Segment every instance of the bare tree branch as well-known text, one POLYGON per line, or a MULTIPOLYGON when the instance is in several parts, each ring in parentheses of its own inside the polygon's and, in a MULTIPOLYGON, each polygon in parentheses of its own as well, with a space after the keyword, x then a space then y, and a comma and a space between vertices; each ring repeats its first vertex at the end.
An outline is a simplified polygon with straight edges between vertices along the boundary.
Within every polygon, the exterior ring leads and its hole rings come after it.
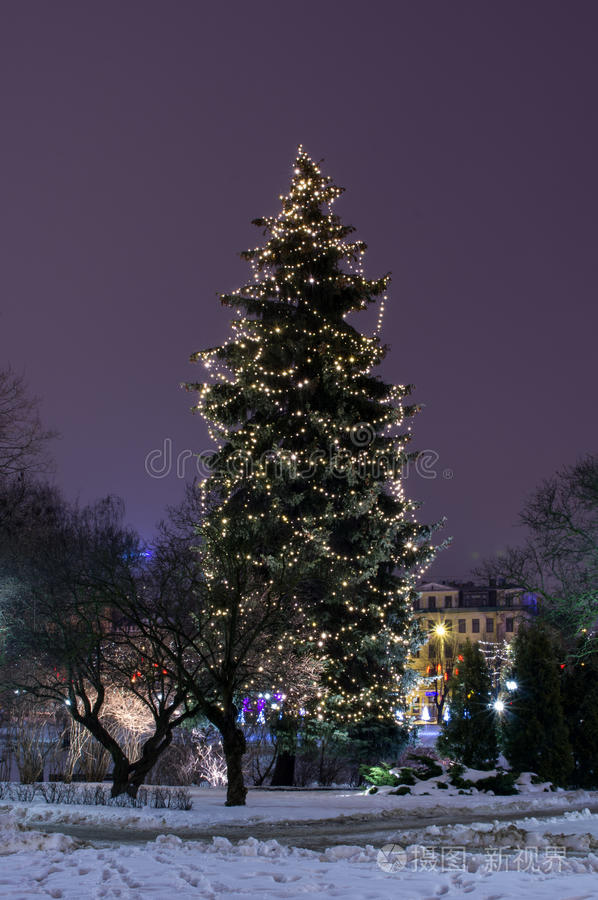
POLYGON ((23 377, 8 367, 0 371, 0 480, 6 480, 27 474, 48 471, 50 464, 48 453, 48 442, 57 436, 55 432, 44 429, 41 423, 38 410, 39 402, 36 398, 30 397, 23 377))

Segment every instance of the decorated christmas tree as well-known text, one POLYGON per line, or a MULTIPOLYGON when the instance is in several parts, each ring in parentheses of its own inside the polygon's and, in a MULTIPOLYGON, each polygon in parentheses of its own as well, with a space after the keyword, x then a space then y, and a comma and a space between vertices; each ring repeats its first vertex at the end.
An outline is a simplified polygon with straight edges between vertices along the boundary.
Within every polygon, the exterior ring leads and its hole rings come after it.
POLYGON ((299 147, 289 191, 278 215, 254 220, 265 236, 264 245, 243 253, 253 271, 246 285, 221 297, 221 302, 236 311, 230 338, 221 346, 195 353, 192 359, 203 362, 209 374, 205 382, 186 386, 198 392, 198 406, 218 447, 202 487, 205 499, 204 521, 227 536, 242 533, 257 573, 267 582, 284 566, 297 566, 300 575, 290 596, 288 634, 277 637, 278 652, 289 641, 320 661, 322 674, 314 707, 305 713, 366 733, 375 725, 394 727, 404 691, 405 660, 418 641, 411 612, 415 585, 433 555, 430 539, 433 528, 416 523, 413 503, 403 495, 405 467, 415 454, 408 454, 409 420, 418 408, 404 403, 412 387, 386 383, 373 371, 387 353, 378 336, 390 276, 368 281, 361 268, 366 245, 351 238, 354 228, 342 224, 332 206, 342 192, 299 147), (353 323, 357 313, 379 302, 378 329, 371 337, 360 332, 353 323))

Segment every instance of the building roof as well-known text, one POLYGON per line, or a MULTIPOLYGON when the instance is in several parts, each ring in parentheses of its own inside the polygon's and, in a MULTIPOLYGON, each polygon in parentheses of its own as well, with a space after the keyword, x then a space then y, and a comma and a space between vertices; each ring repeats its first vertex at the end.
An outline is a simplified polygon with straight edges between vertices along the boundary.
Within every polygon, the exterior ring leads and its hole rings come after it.
POLYGON ((455 587, 445 585, 433 582, 421 584, 417 588, 418 592, 449 592, 457 590, 455 587))

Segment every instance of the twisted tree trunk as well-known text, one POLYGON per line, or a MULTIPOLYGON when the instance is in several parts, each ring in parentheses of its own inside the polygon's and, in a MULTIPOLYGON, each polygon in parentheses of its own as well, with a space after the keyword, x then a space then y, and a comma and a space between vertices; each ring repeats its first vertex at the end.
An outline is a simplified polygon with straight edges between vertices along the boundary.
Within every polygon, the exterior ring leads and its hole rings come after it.
POLYGON ((246 741, 242 730, 236 723, 236 717, 229 717, 222 724, 220 729, 227 768, 227 793, 226 806, 238 806, 245 805, 246 801, 247 789, 244 783, 242 764, 243 757, 246 751, 246 741))

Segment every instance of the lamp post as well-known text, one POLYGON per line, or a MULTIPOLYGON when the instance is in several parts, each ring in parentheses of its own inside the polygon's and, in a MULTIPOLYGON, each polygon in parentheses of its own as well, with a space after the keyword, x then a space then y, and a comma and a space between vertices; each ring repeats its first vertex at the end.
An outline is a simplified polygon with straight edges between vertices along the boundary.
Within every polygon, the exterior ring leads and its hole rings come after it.
MULTIPOLYGON (((439 648, 440 670, 440 680, 444 678, 446 666, 445 639, 448 633, 446 625, 442 622, 438 622, 433 629, 433 633, 437 640, 439 648)), ((438 669, 436 669, 435 686, 435 701, 437 709, 437 714, 436 718, 439 725, 442 719, 441 708, 444 704, 444 692, 442 696, 442 702, 439 704, 438 677, 438 669)))

